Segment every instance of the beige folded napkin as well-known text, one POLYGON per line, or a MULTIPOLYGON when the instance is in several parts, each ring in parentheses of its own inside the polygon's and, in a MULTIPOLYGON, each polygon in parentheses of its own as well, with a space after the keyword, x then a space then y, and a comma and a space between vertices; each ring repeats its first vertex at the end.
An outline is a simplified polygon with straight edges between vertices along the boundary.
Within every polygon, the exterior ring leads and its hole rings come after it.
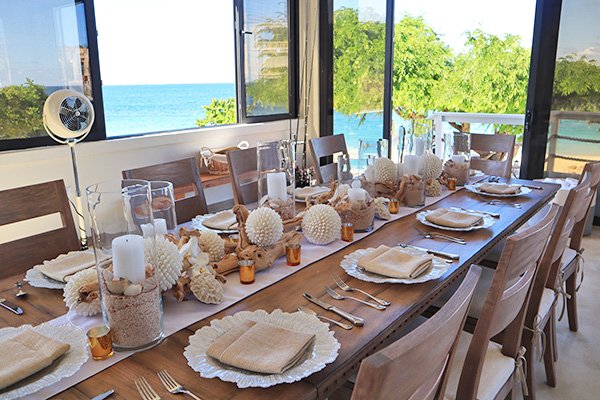
POLYGON ((409 278, 415 278, 421 275, 430 269, 432 265, 432 257, 421 255, 415 255, 409 254, 397 248, 391 248, 366 263, 364 269, 370 272, 385 276, 404 279, 409 278))
POLYGON ((483 218, 482 216, 473 214, 449 210, 444 208, 440 208, 425 216, 426 220, 437 225, 454 228, 466 228, 480 224, 483 218))
POLYGON ((54 361, 60 357, 70 349, 70 345, 62 343, 28 329, 16 336, 0 342, 0 372, 0 390, 1 390, 22 380, 51 365, 54 361))
POLYGON ((385 245, 381 245, 373 251, 361 257, 358 261, 358 266, 364 269, 366 269, 366 265, 372 260, 388 251, 391 248, 385 245))
POLYGON ((296 188, 295 190, 295 194, 296 198, 301 199, 305 199, 330 191, 330 188, 318 186, 314 187, 310 187, 296 188))
POLYGON ((494 194, 515 194, 519 193, 521 189, 519 185, 510 185, 502 183, 483 183, 477 188, 482 192, 494 194))
POLYGON ((231 329, 216 340, 207 350, 207 354, 225 364, 238 368, 254 372, 269 374, 280 374, 292 367, 301 359, 314 339, 314 335, 290 330, 265 323, 250 321, 246 321, 231 329))
POLYGON ((60 256, 53 260, 44 262, 43 264, 35 266, 34 268, 46 276, 57 281, 66 282, 68 281, 69 277, 82 270, 95 266, 95 257, 93 251, 87 250, 89 251, 76 251, 60 256))
POLYGON ((226 211, 221 211, 206 219, 202 222, 204 226, 215 229, 224 230, 232 230, 237 229, 237 221, 236 216, 233 212, 229 210, 224 210, 226 211))

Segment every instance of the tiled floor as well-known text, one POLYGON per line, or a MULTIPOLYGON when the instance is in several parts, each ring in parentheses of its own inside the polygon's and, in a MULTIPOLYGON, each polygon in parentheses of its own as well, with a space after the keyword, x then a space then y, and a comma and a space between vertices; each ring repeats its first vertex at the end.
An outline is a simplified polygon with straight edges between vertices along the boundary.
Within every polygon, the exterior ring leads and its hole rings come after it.
MULTIPOLYGON (((583 400, 593 400, 600 399, 600 227, 595 227, 591 236, 584 238, 585 279, 578 295, 579 331, 574 333, 569 330, 566 318, 557 323, 558 351, 559 358, 556 365, 557 373, 557 385, 554 389, 545 384, 545 375, 542 363, 536 364, 536 375, 538 399, 545 400, 568 400, 572 399, 583 400)), ((562 305, 559 301, 557 308, 559 312, 562 305)))

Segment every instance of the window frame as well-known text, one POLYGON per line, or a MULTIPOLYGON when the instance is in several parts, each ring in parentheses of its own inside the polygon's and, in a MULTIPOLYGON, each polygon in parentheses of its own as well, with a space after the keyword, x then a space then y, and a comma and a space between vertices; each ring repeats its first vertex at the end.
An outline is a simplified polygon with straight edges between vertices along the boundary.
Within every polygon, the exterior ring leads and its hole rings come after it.
MULTIPOLYGON (((75 4, 83 4, 84 8, 86 27, 86 32, 88 44, 91 77, 92 81, 92 91, 94 98, 93 103, 95 115, 95 121, 90 132, 85 139, 86 142, 91 141, 97 141, 106 139, 106 134, 104 114, 104 109, 102 93, 102 85, 99 64, 97 34, 93 0, 75 0, 75 4)), ((0 140, 0 151, 17 150, 44 146, 61 145, 46 134, 46 135, 32 138, 12 139, 0 140)))
POLYGON ((288 31, 289 29, 288 41, 288 113, 283 113, 254 116, 247 115, 245 76, 244 25, 244 2, 247 0, 234 0, 234 31, 236 57, 236 95, 237 115, 238 123, 256 123, 290 119, 297 118, 298 106, 297 92, 298 88, 298 22, 299 4, 298 0, 287 0, 288 18, 288 31))

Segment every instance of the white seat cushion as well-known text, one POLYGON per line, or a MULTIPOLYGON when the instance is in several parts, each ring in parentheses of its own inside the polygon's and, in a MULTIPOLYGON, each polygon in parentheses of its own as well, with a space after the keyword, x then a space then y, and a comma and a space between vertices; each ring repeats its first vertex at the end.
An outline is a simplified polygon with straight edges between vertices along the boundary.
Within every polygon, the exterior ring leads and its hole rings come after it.
POLYGON ((568 247, 567 247, 564 252, 561 261, 561 269, 564 269, 573 262, 577 255, 576 251, 568 247))
MULTIPOLYGON (((500 345, 490 341, 488 345, 477 394, 477 399, 482 400, 493 399, 514 372, 515 366, 515 360, 502 354, 500 345)), ((458 343, 447 386, 445 395, 445 399, 451 400, 455 400, 460 376, 462 371, 467 351, 471 341, 472 335, 466 332, 462 332, 458 343)))
POLYGON ((555 296, 556 296, 555 292, 551 289, 547 288, 545 288, 543 292, 542 297, 540 304, 539 310, 538 311, 538 315, 539 315, 543 318, 548 314, 555 300, 555 296))

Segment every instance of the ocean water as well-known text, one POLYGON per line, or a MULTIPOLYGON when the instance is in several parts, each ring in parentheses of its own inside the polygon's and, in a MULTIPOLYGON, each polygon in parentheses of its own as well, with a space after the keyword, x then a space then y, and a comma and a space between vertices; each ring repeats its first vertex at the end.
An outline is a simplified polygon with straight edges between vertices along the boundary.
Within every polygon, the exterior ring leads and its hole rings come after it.
MULTIPOLYGON (((218 84, 195 84, 103 86, 103 91, 107 136, 112 137, 125 135, 176 130, 192 128, 196 126, 196 120, 205 116, 203 106, 209 104, 213 98, 220 99, 235 97, 235 87, 233 83, 220 83, 218 84)), ((359 139, 376 142, 383 135, 383 113, 370 113, 362 120, 356 116, 350 116, 334 112, 334 133, 345 133, 349 150, 352 155, 357 154, 359 139)), ((600 124, 587 124, 583 121, 574 121, 562 120, 559 131, 561 135, 600 140, 600 124)), ((593 144, 559 140, 557 147, 557 154, 577 156, 600 159, 600 144, 593 144)), ((407 122, 394 117, 394 123, 396 127, 400 125, 409 126, 407 122)), ((486 131, 486 126, 477 127, 478 131, 486 131)), ((444 131, 452 131, 448 125, 444 131)))

